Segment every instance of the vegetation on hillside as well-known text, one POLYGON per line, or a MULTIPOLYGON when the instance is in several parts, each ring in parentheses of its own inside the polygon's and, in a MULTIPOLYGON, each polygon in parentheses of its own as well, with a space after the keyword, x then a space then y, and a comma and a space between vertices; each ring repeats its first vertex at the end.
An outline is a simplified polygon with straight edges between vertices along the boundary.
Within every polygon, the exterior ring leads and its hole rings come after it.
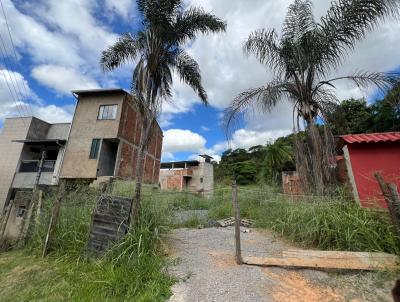
POLYGON ((340 105, 334 108, 327 116, 328 122, 332 130, 333 134, 338 135, 346 134, 367 133, 394 131, 400 131, 400 86, 397 86, 396 88, 389 92, 385 98, 369 105, 364 99, 352 99, 343 101, 340 105), (396 91, 397 95, 395 96, 396 91))

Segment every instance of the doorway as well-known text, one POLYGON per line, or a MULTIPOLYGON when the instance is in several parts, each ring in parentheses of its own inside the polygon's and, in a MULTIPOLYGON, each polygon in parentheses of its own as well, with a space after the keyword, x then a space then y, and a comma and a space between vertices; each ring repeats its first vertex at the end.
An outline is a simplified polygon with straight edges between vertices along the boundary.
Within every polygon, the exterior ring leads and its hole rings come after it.
POLYGON ((119 142, 115 140, 113 140, 103 139, 102 141, 98 165, 98 170, 97 175, 98 177, 105 176, 114 176, 114 173, 119 142))

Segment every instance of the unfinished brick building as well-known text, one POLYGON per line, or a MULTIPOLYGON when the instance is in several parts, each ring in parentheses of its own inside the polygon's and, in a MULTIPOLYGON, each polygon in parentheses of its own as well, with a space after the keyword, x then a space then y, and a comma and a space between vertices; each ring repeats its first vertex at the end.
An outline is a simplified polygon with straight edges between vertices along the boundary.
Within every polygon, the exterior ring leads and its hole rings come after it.
MULTIPOLYGON (((131 95, 121 89, 103 89, 99 90, 82 90, 73 92, 78 100, 70 131, 61 172, 61 178, 70 179, 95 179, 101 177, 119 177, 125 179, 130 179, 134 177, 139 142, 142 129, 142 120, 136 104, 131 95)), ((157 123, 153 130, 151 140, 145 158, 144 179, 145 183, 158 183, 163 134, 157 123)))
POLYGON ((212 157, 205 155, 200 155, 198 160, 162 163, 160 173, 160 184, 162 190, 168 190, 187 191, 200 194, 206 197, 212 197, 214 185, 213 165, 211 162, 212 157))

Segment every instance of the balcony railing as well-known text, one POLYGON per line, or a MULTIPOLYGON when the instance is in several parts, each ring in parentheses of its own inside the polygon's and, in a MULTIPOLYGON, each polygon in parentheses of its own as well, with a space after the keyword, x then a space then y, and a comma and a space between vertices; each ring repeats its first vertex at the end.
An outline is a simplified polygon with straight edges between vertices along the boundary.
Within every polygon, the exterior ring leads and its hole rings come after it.
MULTIPOLYGON (((39 168, 40 162, 39 160, 22 160, 21 163, 19 170, 20 173, 27 173, 38 172, 39 168)), ((54 170, 56 162, 55 160, 44 160, 42 168, 42 172, 54 172, 54 170)))

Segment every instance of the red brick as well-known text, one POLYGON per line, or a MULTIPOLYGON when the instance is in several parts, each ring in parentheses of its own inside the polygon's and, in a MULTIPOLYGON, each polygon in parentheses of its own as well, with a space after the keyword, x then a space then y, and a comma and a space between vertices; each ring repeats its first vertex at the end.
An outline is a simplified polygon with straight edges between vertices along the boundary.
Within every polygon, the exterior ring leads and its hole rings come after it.
POLYGON ((130 145, 126 143, 122 143, 121 156, 120 165, 118 171, 118 176, 124 178, 131 178, 132 176, 132 155, 133 149, 130 145))

